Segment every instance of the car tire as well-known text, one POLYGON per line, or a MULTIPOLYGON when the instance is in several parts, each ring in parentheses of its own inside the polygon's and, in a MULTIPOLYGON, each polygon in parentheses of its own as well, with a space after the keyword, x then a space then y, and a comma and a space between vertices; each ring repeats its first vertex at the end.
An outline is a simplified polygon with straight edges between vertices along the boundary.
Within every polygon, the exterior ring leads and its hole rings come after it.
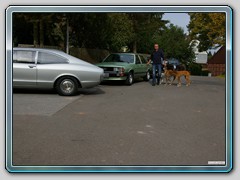
POLYGON ((57 93, 62 96, 72 96, 76 94, 78 89, 78 84, 76 79, 74 78, 68 77, 64 77, 62 78, 61 78, 57 81, 56 86, 57 93))
POLYGON ((134 80, 133 73, 131 72, 130 71, 128 75, 125 83, 130 86, 131 85, 132 85, 134 80))
POLYGON ((151 78, 151 76, 150 71, 147 71, 145 76, 144 79, 145 81, 149 81, 151 78))

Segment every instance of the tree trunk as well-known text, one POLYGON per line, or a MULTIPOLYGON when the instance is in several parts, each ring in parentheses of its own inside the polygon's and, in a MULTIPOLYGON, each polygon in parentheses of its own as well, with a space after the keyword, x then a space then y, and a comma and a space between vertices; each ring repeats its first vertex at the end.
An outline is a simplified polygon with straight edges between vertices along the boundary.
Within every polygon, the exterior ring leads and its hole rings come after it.
POLYGON ((137 44, 136 39, 133 43, 133 53, 137 53, 137 44))
POLYGON ((69 54, 69 23, 68 18, 67 16, 66 23, 66 53, 69 54))
POLYGON ((40 47, 42 48, 44 45, 44 31, 43 20, 40 20, 39 28, 40 34, 40 47))
POLYGON ((33 39, 34 37, 33 42, 34 47, 37 47, 39 45, 38 38, 38 23, 39 22, 35 21, 33 23, 33 39))

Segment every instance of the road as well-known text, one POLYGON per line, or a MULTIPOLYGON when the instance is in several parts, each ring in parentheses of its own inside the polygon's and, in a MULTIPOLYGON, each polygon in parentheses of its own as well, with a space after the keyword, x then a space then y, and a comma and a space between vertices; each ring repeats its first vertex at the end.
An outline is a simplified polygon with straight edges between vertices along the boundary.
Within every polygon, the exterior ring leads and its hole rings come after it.
POLYGON ((175 84, 171 86, 158 85, 153 87, 149 82, 137 82, 131 86, 127 86, 117 83, 111 84, 107 83, 95 88, 80 91, 79 95, 71 97, 62 97, 51 91, 36 91, 22 90, 14 91, 13 98, 13 165, 207 165, 208 161, 225 161, 225 79, 210 77, 192 77, 192 83, 189 87, 183 86, 178 88, 175 84))

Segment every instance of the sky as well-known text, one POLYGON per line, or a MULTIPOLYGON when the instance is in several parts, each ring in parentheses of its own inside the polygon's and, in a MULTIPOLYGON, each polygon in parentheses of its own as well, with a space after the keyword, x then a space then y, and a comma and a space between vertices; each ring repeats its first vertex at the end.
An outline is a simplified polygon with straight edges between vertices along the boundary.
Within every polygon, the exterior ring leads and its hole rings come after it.
POLYGON ((186 13, 166 13, 163 15, 163 19, 165 20, 169 20, 170 22, 171 23, 175 25, 179 26, 183 28, 185 33, 188 33, 187 27, 185 27, 189 24, 190 18, 190 16, 186 13))

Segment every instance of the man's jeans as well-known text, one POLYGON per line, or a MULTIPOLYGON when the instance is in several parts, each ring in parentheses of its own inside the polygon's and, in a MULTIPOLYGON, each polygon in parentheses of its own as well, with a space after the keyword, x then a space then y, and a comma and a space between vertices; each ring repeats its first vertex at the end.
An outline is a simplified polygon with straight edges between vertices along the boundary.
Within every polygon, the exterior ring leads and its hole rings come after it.
POLYGON ((161 64, 152 64, 153 74, 153 79, 152 83, 155 84, 156 82, 156 70, 158 70, 157 82, 159 85, 161 74, 161 64))

